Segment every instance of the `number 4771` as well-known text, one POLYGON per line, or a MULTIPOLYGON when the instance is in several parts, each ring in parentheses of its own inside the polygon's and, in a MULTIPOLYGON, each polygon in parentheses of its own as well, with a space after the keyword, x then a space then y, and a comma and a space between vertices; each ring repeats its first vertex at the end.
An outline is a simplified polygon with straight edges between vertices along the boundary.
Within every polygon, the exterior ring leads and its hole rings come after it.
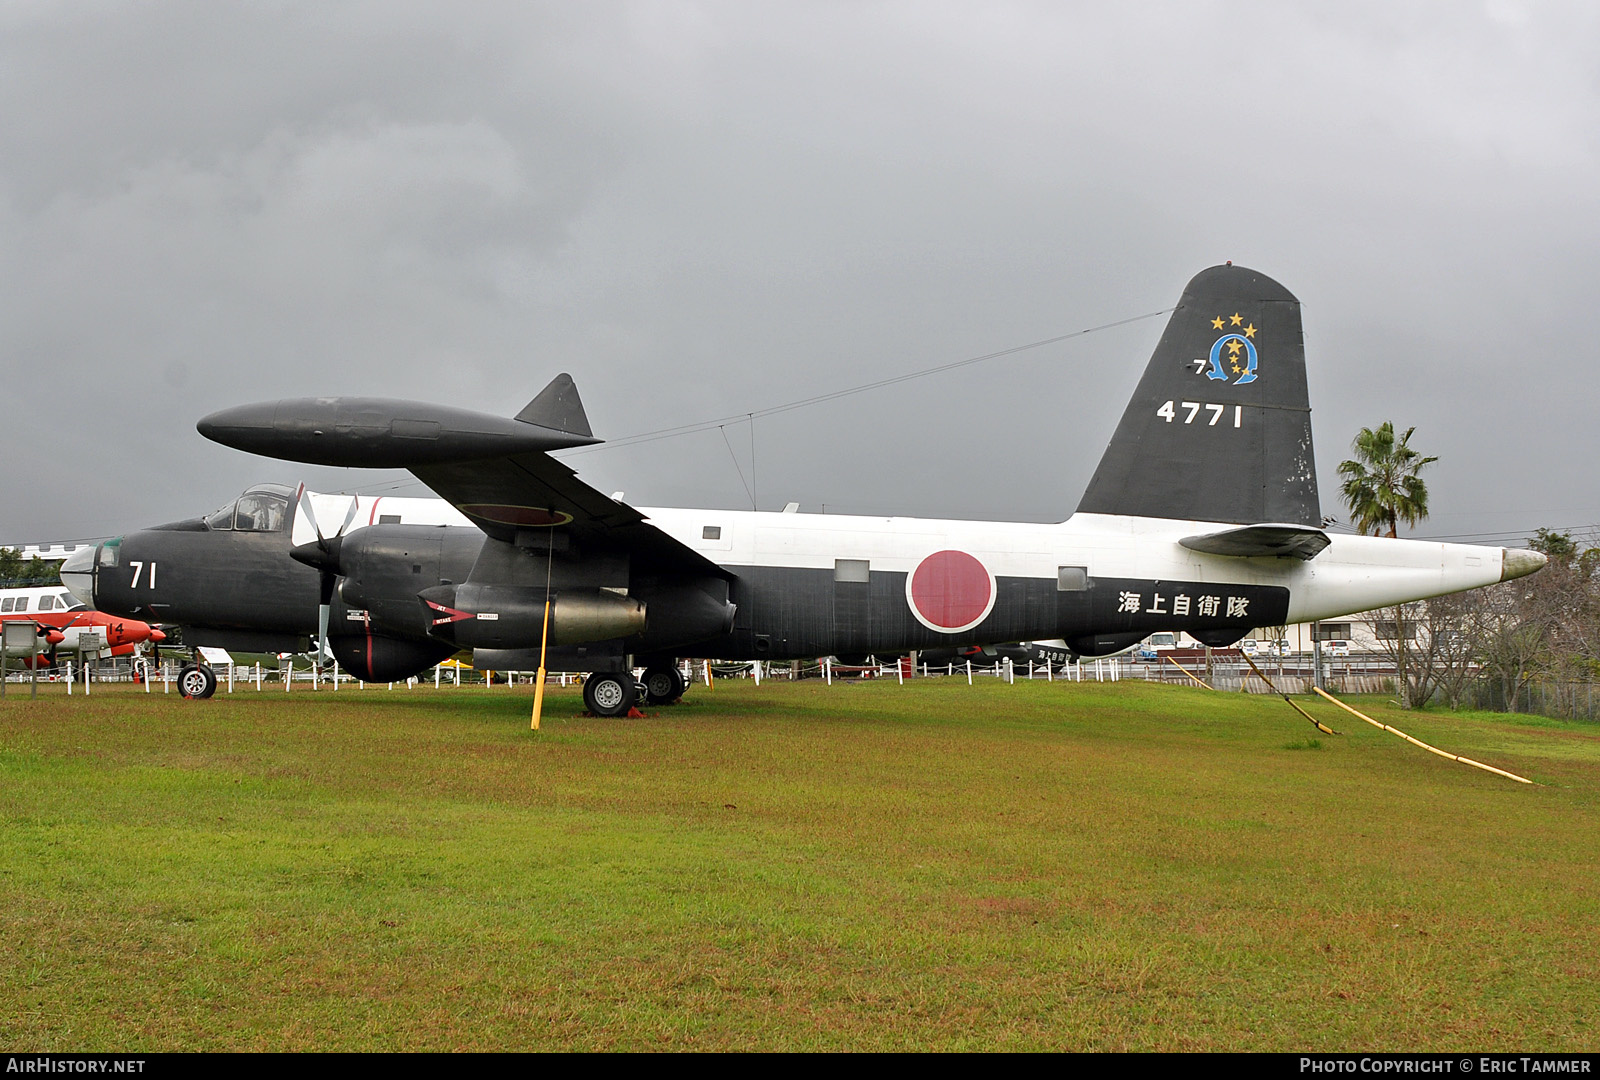
MULTIPOLYGON (((1175 403, 1179 408, 1187 409, 1187 414, 1183 419, 1183 423, 1192 424, 1202 408, 1211 414, 1206 426, 1216 426, 1226 410, 1226 406, 1222 404, 1188 401, 1176 402, 1169 400, 1156 410, 1157 414, 1167 422, 1172 423, 1176 417, 1175 403)), ((1233 428, 1242 427, 1242 405, 1233 405, 1233 428)))

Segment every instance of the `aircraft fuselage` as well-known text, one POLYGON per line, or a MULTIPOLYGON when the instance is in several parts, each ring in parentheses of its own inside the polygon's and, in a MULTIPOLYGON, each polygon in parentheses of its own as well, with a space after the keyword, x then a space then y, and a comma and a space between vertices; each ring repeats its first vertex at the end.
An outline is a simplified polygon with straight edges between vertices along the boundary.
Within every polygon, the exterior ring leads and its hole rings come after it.
MULTIPOLYGON (((1180 546, 1179 539, 1220 527, 1213 523, 1082 514, 1056 524, 641 508, 652 524, 726 570, 734 621, 726 631, 707 636, 700 625, 675 637, 670 610, 655 611, 651 600, 681 583, 621 566, 597 586, 637 596, 648 606, 649 629, 619 643, 625 652, 781 659, 1061 638, 1083 656, 1115 652, 1157 630, 1184 631, 1222 645, 1258 627, 1330 617, 1484 585, 1517 575, 1520 551, 1336 534, 1316 559, 1212 556, 1180 546)), ((189 641, 239 648, 300 649, 317 628, 318 572, 290 557, 290 533, 211 531, 198 520, 130 534, 101 546, 94 569, 93 601, 102 612, 186 626, 189 641)), ((430 586, 466 582, 488 538, 471 526, 393 524, 356 527, 347 536, 382 543, 381 579, 362 574, 357 597, 346 578, 333 603, 333 636, 395 635, 444 647, 417 594, 430 586)), ((545 559, 537 554, 525 560, 525 585, 542 590, 545 559)))

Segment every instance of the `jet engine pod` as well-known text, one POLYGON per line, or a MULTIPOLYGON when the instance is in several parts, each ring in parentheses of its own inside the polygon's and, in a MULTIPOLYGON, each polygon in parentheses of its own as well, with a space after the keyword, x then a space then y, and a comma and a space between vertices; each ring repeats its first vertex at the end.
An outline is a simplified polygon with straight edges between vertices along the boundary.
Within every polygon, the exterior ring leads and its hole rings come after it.
MULTIPOLYGON (((465 584, 441 585, 417 594, 427 609, 433 637, 461 648, 509 649, 537 647, 543 633, 546 591, 537 587, 465 584)), ((646 606, 634 597, 602 589, 569 589, 554 593, 549 616, 550 644, 563 645, 634 636, 645 630, 646 606)))

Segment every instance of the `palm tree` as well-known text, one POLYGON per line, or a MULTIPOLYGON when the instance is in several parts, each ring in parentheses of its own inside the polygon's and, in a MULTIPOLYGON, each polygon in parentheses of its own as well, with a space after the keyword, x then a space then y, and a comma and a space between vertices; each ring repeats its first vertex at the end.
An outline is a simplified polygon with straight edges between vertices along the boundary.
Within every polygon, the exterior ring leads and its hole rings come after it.
MULTIPOLYGON (((1377 429, 1362 428, 1353 441, 1354 459, 1341 462, 1337 469, 1344 481, 1340 490, 1355 526, 1362 534, 1396 536, 1400 520, 1413 527, 1428 515, 1427 488, 1417 473, 1438 458, 1425 457, 1408 445, 1415 428, 1411 427, 1397 440, 1392 422, 1385 420, 1377 429)), ((1402 606, 1395 606, 1395 626, 1397 649, 1397 671, 1402 707, 1409 707, 1405 665, 1406 640, 1402 606)))
POLYGON ((1344 481, 1340 490, 1357 530, 1365 534, 1396 537, 1399 520, 1412 527, 1428 516, 1427 487, 1417 474, 1437 457, 1425 457, 1408 445, 1415 427, 1410 428, 1396 441, 1393 423, 1385 420, 1376 430, 1362 428, 1351 445, 1356 458, 1341 463, 1337 470, 1344 481))

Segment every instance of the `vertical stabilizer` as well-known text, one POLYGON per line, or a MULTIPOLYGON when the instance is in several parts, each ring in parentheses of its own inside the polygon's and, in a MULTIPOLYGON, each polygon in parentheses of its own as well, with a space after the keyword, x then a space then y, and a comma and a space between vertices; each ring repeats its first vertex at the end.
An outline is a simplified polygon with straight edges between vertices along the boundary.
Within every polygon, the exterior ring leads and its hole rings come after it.
POLYGON ((1189 282, 1078 507, 1079 512, 1249 524, 1267 522, 1320 526, 1320 509, 1314 461, 1299 301, 1276 281, 1246 268, 1229 265, 1208 268, 1189 282))
POLYGON ((574 382, 567 373, 560 373, 531 401, 514 417, 517 421, 592 439, 592 432, 574 382))

